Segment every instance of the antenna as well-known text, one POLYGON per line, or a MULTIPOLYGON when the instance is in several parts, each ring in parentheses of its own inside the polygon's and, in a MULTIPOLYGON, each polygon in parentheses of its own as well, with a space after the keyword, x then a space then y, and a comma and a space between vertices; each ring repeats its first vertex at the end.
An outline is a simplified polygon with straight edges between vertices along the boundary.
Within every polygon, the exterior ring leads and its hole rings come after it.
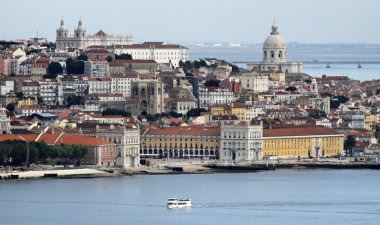
POLYGON ((274 18, 274 26, 276 23, 276 18, 274 18))

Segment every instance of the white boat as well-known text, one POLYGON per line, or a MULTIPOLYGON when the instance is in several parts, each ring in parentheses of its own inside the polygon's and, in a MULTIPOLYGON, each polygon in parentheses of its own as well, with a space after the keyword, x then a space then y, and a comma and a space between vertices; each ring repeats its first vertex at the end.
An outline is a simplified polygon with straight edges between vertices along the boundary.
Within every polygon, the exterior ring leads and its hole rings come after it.
POLYGON ((183 198, 179 199, 180 198, 172 197, 174 198, 169 198, 167 202, 167 208, 187 208, 192 206, 192 204, 191 199, 187 198, 183 198))

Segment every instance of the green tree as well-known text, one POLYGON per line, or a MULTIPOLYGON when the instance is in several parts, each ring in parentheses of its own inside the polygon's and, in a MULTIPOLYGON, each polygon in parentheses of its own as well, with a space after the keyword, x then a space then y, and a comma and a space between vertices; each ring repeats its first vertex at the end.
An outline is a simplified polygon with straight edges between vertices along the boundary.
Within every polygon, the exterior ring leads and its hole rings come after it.
POLYGON ((18 99, 22 99, 24 95, 23 92, 18 92, 17 91, 16 96, 18 99))
POLYGON ((49 75, 53 75, 55 80, 55 78, 57 74, 61 74, 63 71, 63 69, 60 63, 58 62, 51 62, 48 66, 48 71, 49 75))
POLYGON ((196 117, 200 116, 202 112, 206 112, 207 110, 203 108, 194 108, 196 109, 192 109, 187 112, 186 115, 188 118, 192 117, 196 117))
POLYGON ((77 59, 77 60, 88 61, 88 56, 84 54, 82 54, 78 56, 77 59))
POLYGON ((9 103, 6 107, 7 110, 11 112, 14 112, 15 110, 15 104, 13 103, 9 103))
POLYGON ((154 115, 150 114, 148 114, 145 116, 148 122, 156 122, 157 120, 157 119, 154 115))
POLYGON ((66 105, 69 107, 73 105, 84 105, 84 100, 85 100, 83 96, 69 95, 66 100, 66 105))
POLYGON ((298 89, 297 88, 293 86, 290 86, 286 88, 285 91, 297 91, 298 89))
POLYGON ((221 80, 217 80, 211 79, 212 80, 208 80, 203 84, 207 87, 219 87, 220 81, 221 80))
POLYGON ((107 62, 112 62, 113 61, 113 57, 110 55, 106 57, 107 62))
POLYGON ((347 136, 345 143, 345 146, 346 150, 350 151, 347 153, 351 154, 353 153, 352 148, 356 146, 356 141, 355 136, 351 135, 347 136))
POLYGON ((102 112, 102 114, 103 116, 108 115, 120 115, 124 117, 130 117, 131 115, 131 113, 129 112, 125 112, 127 111, 112 108, 108 108, 102 112))
POLYGON ((232 74, 238 74, 240 71, 239 67, 235 65, 231 65, 232 69, 232 74))
POLYGON ((115 55, 115 60, 132 60, 132 58, 133 60, 132 55, 128 54, 123 54, 119 55, 115 55))

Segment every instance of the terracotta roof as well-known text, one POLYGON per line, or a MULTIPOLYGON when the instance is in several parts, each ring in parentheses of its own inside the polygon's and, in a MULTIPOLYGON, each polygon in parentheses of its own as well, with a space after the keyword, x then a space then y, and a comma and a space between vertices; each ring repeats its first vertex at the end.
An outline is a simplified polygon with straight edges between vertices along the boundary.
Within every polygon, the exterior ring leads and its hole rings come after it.
POLYGON ((263 137, 272 137, 291 136, 303 136, 324 135, 344 135, 326 127, 320 126, 312 126, 306 127, 302 126, 304 127, 281 128, 273 129, 264 129, 263 132, 263 137))
MULTIPOLYGON (((44 142, 52 144, 56 143, 57 144, 73 144, 90 146, 109 145, 114 145, 114 143, 97 138, 83 135, 75 134, 65 134, 61 135, 60 133, 50 134, 44 133, 46 134, 43 134, 39 137, 38 142, 44 142)), ((23 138, 29 141, 35 141, 37 138, 39 134, 22 134, 18 135, 12 134, 3 134, 5 135, 0 135, 0 142, 8 140, 23 140, 22 137, 23 138), (20 138, 21 135, 22 138, 20 138)))

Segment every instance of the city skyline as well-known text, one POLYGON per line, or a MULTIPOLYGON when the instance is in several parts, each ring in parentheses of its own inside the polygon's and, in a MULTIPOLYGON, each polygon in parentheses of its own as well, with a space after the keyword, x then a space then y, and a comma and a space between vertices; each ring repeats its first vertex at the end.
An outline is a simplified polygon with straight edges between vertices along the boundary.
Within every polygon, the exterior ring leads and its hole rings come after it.
MULTIPOLYGON (((30 7, 22 7, 18 9, 19 13, 26 15, 27 19, 11 19, 13 10, 5 10, 1 16, 0 25, 3 29, 0 39, 12 40, 17 39, 26 39, 38 35, 46 38, 50 41, 55 41, 55 32, 62 17, 71 35, 81 17, 88 34, 94 34, 100 29, 110 34, 132 34, 135 43, 146 41, 160 41, 182 43, 211 42, 242 43, 260 43, 268 34, 275 18, 281 34, 287 42, 316 43, 369 43, 380 44, 380 31, 374 29, 380 18, 376 11, 380 5, 378 1, 365 0, 358 6, 355 0, 330 2, 326 0, 311 3, 298 0, 289 1, 254 2, 236 1, 232 2, 227 0, 202 2, 198 0, 194 1, 183 1, 174 4, 168 0, 150 2, 146 0, 130 2, 109 1, 105 7, 102 1, 91 1, 91 7, 88 1, 76 2, 69 0, 63 5, 52 5, 46 0, 37 0, 34 5, 45 12, 37 15, 30 15, 30 7), (83 10, 86 6, 91 10, 83 10)), ((11 8, 14 3, 6 0, 3 4, 4 8, 11 8)), ((19 4, 26 4, 25 0, 19 4)))

